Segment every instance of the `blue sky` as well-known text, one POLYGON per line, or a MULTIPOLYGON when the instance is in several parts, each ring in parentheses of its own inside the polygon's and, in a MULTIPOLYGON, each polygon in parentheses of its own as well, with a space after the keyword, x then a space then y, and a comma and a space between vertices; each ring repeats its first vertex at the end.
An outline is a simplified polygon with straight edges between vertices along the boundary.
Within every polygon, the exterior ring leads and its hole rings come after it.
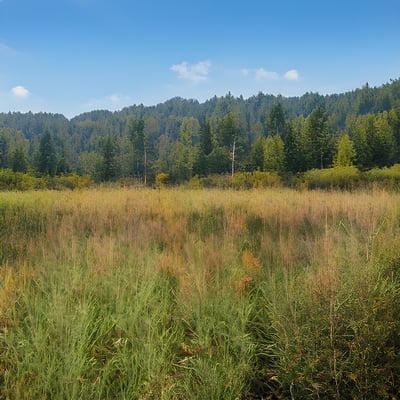
POLYGON ((43 111, 63 114, 70 117, 95 109, 117 110, 133 104, 154 105, 176 96, 196 99, 202 102, 211 97, 224 95, 229 91, 236 96, 242 95, 247 98, 261 91, 270 94, 298 97, 306 92, 339 93, 360 87, 367 82, 372 86, 378 86, 400 77, 400 0, 363 1, 359 0, 275 0, 220 1, 216 0, 191 1, 187 0, 0 0, 0 111, 43 111))

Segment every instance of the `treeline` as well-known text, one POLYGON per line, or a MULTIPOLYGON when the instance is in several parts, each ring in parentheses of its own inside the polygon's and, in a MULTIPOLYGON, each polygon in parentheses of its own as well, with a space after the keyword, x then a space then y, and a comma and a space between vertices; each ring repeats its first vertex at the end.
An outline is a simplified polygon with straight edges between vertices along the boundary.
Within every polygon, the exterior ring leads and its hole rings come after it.
POLYGON ((37 177, 65 176, 73 173, 90 177, 95 181, 112 181, 122 179, 133 179, 144 184, 153 184, 160 173, 172 184, 182 183, 197 177, 202 178, 218 174, 251 173, 255 171, 277 174, 283 178, 310 170, 353 166, 361 171, 389 167, 400 162, 400 80, 395 80, 380 87, 371 88, 367 83, 363 88, 343 94, 324 96, 314 93, 308 93, 300 97, 289 98, 262 94, 246 99, 233 97, 230 93, 223 97, 215 97, 201 104, 197 101, 175 98, 156 106, 146 107, 142 105, 129 107, 118 112, 96 111, 80 115, 70 120, 59 114, 8 113, 0 115, 0 168, 37 177))

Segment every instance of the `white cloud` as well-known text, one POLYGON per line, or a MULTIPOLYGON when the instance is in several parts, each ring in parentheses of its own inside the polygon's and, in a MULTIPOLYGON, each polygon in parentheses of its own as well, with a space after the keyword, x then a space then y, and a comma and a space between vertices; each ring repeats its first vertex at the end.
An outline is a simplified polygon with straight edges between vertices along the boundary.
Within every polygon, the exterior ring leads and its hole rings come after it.
POLYGON ((279 77, 278 73, 271 71, 265 70, 264 68, 260 68, 255 71, 255 76, 256 80, 275 80, 279 79, 279 77))
POLYGON ((90 99, 89 101, 85 103, 83 107, 90 110, 97 109, 116 110, 128 106, 132 103, 132 99, 130 96, 124 95, 117 93, 113 93, 113 94, 106 96, 95 98, 90 99))
POLYGON ((240 71, 243 76, 248 76, 250 72, 249 69, 245 68, 242 68, 244 69, 240 69, 242 70, 240 71))
POLYGON ((126 96, 115 93, 113 94, 104 98, 115 104, 119 103, 123 103, 131 101, 131 97, 130 96, 126 96))
POLYGON ((297 70, 295 69, 293 69, 288 71, 284 74, 284 78, 287 80, 295 81, 299 80, 299 74, 297 70))
POLYGON ((11 93, 16 97, 19 98, 27 98, 30 94, 29 90, 22 86, 16 86, 11 89, 11 93))
POLYGON ((186 62, 183 62, 179 64, 171 65, 170 69, 178 74, 178 79, 188 80, 194 83, 199 83, 199 82, 207 80, 209 72, 211 66, 211 62, 207 60, 208 61, 202 61, 195 64, 190 64, 186 62))

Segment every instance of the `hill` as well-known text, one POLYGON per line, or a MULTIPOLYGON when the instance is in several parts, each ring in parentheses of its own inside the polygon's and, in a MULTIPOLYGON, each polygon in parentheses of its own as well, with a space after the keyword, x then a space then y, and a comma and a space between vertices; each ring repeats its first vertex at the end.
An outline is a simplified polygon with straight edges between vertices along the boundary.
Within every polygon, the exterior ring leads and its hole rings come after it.
POLYGON ((348 135, 353 154, 348 161, 363 169, 387 166, 400 162, 400 80, 396 79, 379 87, 371 87, 367 84, 361 88, 343 94, 323 95, 316 93, 307 93, 300 97, 276 96, 260 93, 247 99, 232 96, 229 92, 225 97, 214 97, 203 103, 191 99, 175 98, 154 106, 134 105, 117 112, 97 110, 79 115, 69 120, 60 114, 40 113, 0 113, 0 167, 17 171, 30 169, 40 174, 46 172, 40 165, 40 152, 49 152, 55 166, 50 172, 54 174, 71 171, 92 175, 95 179, 102 180, 130 177, 154 179, 155 174, 162 172, 168 173, 172 181, 178 182, 188 179, 194 175, 206 175, 214 173, 230 173, 232 166, 232 153, 235 149, 235 170, 244 171, 261 170, 293 173, 314 168, 325 168, 334 164, 338 151, 338 144, 344 133, 348 135), (48 146, 46 150, 42 142, 47 135, 48 146))

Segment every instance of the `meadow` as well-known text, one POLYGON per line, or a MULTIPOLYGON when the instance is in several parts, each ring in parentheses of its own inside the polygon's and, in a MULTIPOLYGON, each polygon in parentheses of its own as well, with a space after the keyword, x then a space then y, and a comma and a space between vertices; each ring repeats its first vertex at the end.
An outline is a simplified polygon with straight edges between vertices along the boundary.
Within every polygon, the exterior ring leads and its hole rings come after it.
POLYGON ((0 399, 183 399, 399 399, 400 382, 400 195, 384 191, 300 191, 278 188, 241 191, 221 190, 93 188, 73 191, 37 191, 0 193, 0 399))

